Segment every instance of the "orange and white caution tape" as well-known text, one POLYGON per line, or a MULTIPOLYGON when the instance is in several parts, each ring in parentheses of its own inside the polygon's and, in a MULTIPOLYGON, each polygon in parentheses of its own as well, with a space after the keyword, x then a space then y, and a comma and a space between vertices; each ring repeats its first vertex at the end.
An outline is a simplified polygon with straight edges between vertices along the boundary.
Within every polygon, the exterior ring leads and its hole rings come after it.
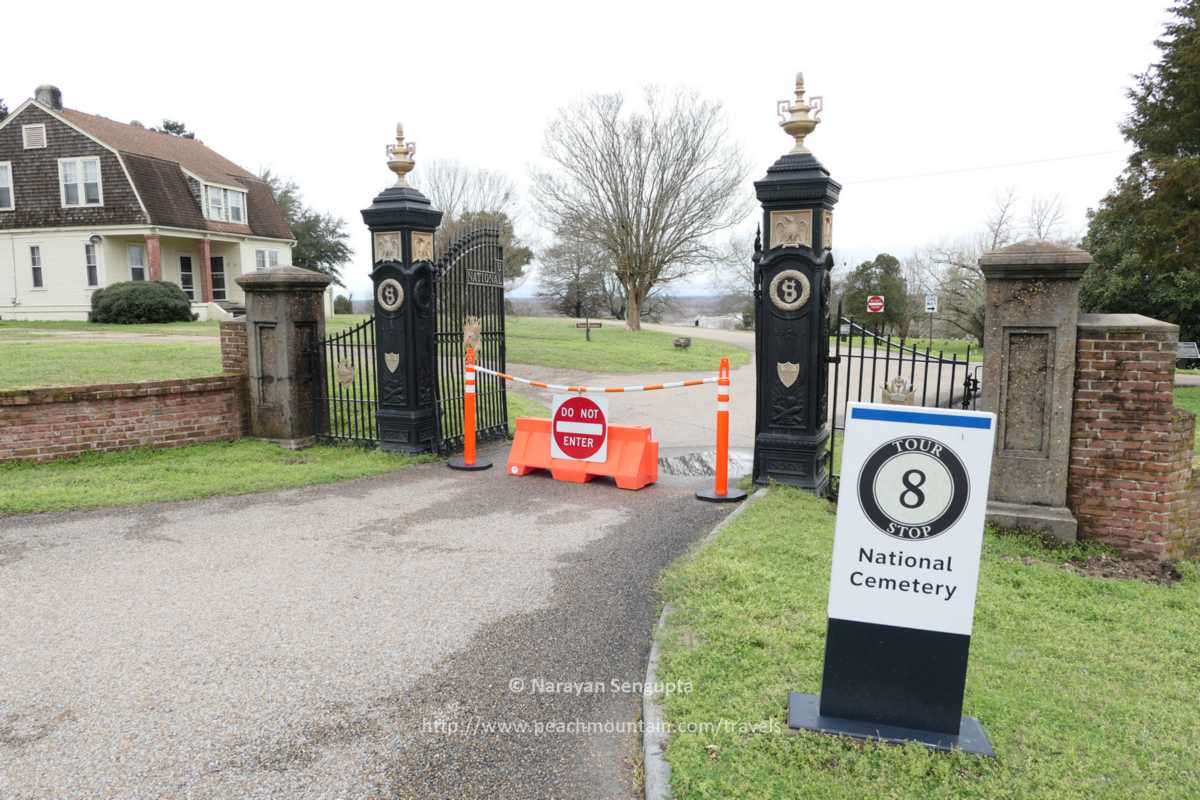
POLYGON ((692 379, 663 383, 648 384, 637 386, 613 387, 570 386, 547 383, 524 378, 489 369, 477 365, 473 367, 475 372, 493 375, 507 381, 521 383, 535 387, 552 391, 583 394, 588 393, 620 393, 652 391, 697 386, 707 384, 713 384, 718 382, 718 376, 711 376, 698 379, 692 379))

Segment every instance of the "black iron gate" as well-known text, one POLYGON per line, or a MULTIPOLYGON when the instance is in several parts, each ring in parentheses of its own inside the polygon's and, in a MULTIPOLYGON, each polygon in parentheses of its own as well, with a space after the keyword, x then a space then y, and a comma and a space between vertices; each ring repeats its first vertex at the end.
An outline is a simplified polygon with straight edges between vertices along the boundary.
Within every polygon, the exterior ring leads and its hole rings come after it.
MULTIPOLYGON (((464 327, 470 323, 473 330, 478 325, 477 364, 503 373, 506 364, 503 274, 503 256, 498 225, 479 225, 458 234, 438 252, 435 262, 436 302, 436 354, 438 379, 435 398, 440 438, 438 449, 445 454, 463 446, 463 403, 464 327)), ((477 417, 477 437, 481 440, 508 436, 506 382, 494 376, 479 374, 476 379, 477 417)))
POLYGON ((829 449, 831 489, 835 496, 839 485, 841 439, 845 426, 847 404, 852 401, 885 402, 884 394, 890 382, 900 376, 904 381, 903 391, 911 391, 912 405, 945 408, 974 409, 980 392, 981 351, 975 350, 976 361, 972 361, 972 348, 968 344, 961 359, 958 353, 951 353, 948 359, 944 350, 934 351, 928 344, 922 349, 920 340, 898 338, 871 330, 843 316, 840 302, 837 315, 831 319, 829 362, 833 365, 829 404, 833 434, 829 449))
POLYGON ((377 445, 377 392, 375 342, 375 319, 373 315, 359 324, 316 343, 309 351, 309 367, 314 377, 314 429, 318 439, 325 441, 340 441, 372 446, 377 445))

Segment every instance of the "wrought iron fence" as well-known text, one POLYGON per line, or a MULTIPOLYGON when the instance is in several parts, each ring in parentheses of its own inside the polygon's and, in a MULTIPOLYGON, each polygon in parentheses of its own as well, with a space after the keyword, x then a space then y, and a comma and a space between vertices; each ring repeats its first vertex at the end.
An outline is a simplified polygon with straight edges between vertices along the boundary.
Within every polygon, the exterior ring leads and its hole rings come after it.
MULTIPOLYGON (((499 226, 479 225, 456 235, 448 245, 440 249, 435 262, 436 300, 437 394, 438 430, 440 434, 439 450, 445 454, 463 446, 463 398, 464 326, 469 316, 479 321, 478 365, 502 372, 506 369, 503 257, 499 226)), ((483 440, 508 436, 506 383, 495 376, 480 374, 476 380, 477 418, 477 439, 483 440)))
POLYGON ((374 447, 378 442, 376 425, 377 397, 375 331, 375 319, 373 315, 360 324, 318 342, 310 351, 310 368, 315 378, 314 428, 318 439, 326 441, 343 441, 374 447))
MULTIPOLYGON (((839 482, 841 441, 845 428, 847 404, 853 401, 882 402, 888 383, 898 377, 902 378, 911 392, 913 405, 946 408, 974 409, 980 392, 981 361, 972 361, 972 347, 968 344, 960 361, 958 352, 947 357, 943 348, 935 352, 929 344, 922 349, 918 340, 900 338, 885 334, 879 329, 873 331, 843 316, 841 304, 834 319, 836 327, 829 332, 831 342, 829 362, 833 365, 829 404, 833 434, 828 454, 832 493, 836 496, 839 482)), ((982 356, 981 351, 975 348, 975 355, 982 356)))

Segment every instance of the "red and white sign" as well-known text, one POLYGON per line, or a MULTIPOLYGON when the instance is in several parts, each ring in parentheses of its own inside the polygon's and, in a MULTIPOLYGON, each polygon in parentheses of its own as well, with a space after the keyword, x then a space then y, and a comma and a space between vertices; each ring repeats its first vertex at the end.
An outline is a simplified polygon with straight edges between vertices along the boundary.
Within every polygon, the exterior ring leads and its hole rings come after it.
POLYGON ((551 422, 551 457, 558 459, 603 462, 607 460, 608 411, 607 400, 603 398, 594 399, 584 395, 554 395, 551 422))
POLYGON ((885 297, 881 295, 872 295, 867 297, 867 311, 870 313, 882 313, 885 308, 885 297))

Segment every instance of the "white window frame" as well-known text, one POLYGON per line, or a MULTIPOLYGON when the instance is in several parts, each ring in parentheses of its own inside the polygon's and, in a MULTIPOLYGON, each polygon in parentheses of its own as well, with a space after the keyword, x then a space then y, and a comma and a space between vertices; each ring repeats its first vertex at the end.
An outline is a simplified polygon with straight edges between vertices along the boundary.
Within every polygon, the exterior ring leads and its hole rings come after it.
POLYGON ((226 212, 230 222, 238 224, 246 224, 246 193, 226 190, 225 195, 225 202, 226 212), (232 205, 230 201, 230 197, 237 197, 239 201, 238 208, 241 218, 235 220, 232 216, 232 205))
MULTIPOLYGON (((12 163, 9 161, 0 161, 0 167, 5 168, 8 176, 8 182, 6 187, 9 193, 9 205, 5 206, 0 205, 0 211, 10 211, 15 210, 15 179, 13 174, 12 163)), ((0 186, 5 186, 1 182, 0 186)))
POLYGON ((196 265, 198 258, 188 254, 183 254, 179 256, 180 262, 179 272, 180 276, 180 280, 179 284, 182 291, 186 294, 190 301, 195 302, 196 274, 196 265), (185 274, 191 278, 191 287, 184 286, 183 278, 185 274), (186 274, 183 269, 184 258, 188 260, 189 268, 186 274))
POLYGON ((129 272, 131 281, 144 282, 148 280, 147 252, 145 244, 128 244, 128 254, 129 272), (141 252, 141 262, 140 266, 134 264, 133 255, 135 251, 141 252), (139 279, 134 276, 134 270, 139 267, 142 271, 142 277, 139 279))
POLYGON ((89 241, 84 241, 85 267, 85 276, 86 288, 90 290, 100 287, 100 263, 99 246, 89 241), (90 271, 94 269, 96 278, 94 282, 90 280, 91 276, 90 271), (88 256, 89 247, 91 251, 92 259, 89 263, 88 256))
POLYGON ((27 243, 29 257, 29 261, 31 285, 31 291, 39 292, 46 291, 45 280, 45 265, 43 247, 41 243, 27 243), (37 274, 41 284, 40 286, 35 284, 34 277, 34 270, 37 270, 37 274), (37 250, 37 264, 34 263, 34 251, 37 250))
POLYGON ((95 208, 104 206, 104 199, 101 158, 97 156, 84 156, 86 157, 63 158, 58 159, 58 174, 60 190, 60 202, 62 208, 95 208), (97 192, 99 203, 86 203, 86 188, 84 163, 88 161, 96 162, 97 192), (74 163, 76 171, 76 179, 75 184, 80 202, 71 204, 67 203, 63 164, 67 162, 74 163))
POLYGON ((48 145, 47 131, 45 124, 28 124, 22 126, 22 141, 23 149, 27 150, 32 149, 45 149, 48 145), (29 131, 37 128, 41 128, 41 145, 30 145, 29 131))
POLYGON ((207 183, 203 185, 203 213, 206 218, 214 221, 227 222, 244 225, 248 225, 247 192, 207 183), (235 194, 239 196, 242 219, 237 221, 231 218, 230 211, 229 196, 235 194), (214 213, 212 202, 213 195, 219 198, 220 213, 214 213))

